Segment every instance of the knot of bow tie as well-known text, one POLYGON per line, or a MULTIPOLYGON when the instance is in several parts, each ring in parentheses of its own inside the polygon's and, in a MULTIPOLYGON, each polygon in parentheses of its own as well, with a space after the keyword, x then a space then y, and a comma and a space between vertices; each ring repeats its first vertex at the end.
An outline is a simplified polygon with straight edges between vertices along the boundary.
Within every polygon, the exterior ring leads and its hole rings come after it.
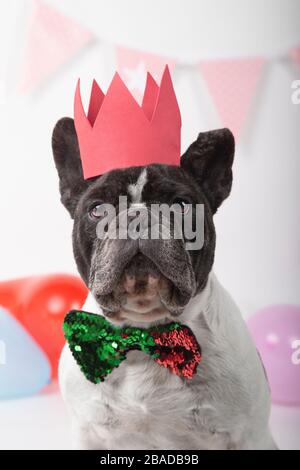
POLYGON ((197 367, 201 360, 201 350, 193 333, 187 326, 174 322, 145 329, 134 327, 118 327, 112 324, 102 316, 84 311, 73 310, 66 315, 63 325, 64 334, 73 355, 81 370, 87 379, 95 384, 100 382, 126 359, 127 352, 133 350, 139 350, 151 356, 155 362, 167 368, 178 376, 190 379, 195 375, 197 367))

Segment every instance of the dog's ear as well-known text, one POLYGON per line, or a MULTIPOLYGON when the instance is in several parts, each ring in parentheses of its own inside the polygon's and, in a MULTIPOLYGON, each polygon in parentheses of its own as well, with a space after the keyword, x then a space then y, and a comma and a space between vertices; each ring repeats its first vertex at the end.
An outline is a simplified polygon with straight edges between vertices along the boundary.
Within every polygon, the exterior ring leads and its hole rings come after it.
POLYGON ((193 176, 201 187, 209 202, 213 213, 215 213, 225 198, 229 195, 232 184, 232 166, 234 154, 234 138, 230 130, 225 128, 202 133, 200 133, 196 141, 192 143, 185 153, 181 156, 181 166, 189 173, 193 176))
POLYGON ((55 126, 52 136, 52 147, 55 164, 58 172, 60 184, 59 182, 61 198, 62 202, 69 212, 73 219, 75 209, 81 194, 82 194, 89 184, 85 179, 84 181, 77 137, 73 119, 66 117, 59 120, 55 126))

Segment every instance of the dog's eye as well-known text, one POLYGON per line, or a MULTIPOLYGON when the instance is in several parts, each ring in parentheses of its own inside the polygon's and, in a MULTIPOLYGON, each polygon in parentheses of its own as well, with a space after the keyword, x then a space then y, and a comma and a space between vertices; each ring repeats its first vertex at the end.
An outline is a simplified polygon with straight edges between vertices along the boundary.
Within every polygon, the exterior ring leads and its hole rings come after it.
POLYGON ((181 211, 183 214, 187 214, 190 210, 192 206, 190 202, 186 200, 178 198, 175 198, 173 202, 173 204, 178 204, 176 205, 180 206, 181 211))
POLYGON ((103 208, 102 204, 98 204, 94 206, 89 210, 89 217, 92 219, 98 219, 102 217, 103 217, 103 208))

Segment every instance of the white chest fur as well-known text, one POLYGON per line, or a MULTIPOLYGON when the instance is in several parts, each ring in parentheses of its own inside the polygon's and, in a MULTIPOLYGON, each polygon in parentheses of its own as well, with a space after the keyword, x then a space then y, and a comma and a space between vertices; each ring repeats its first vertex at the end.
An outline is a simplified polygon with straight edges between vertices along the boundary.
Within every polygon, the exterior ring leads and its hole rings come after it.
MULTIPOLYGON (((131 351, 124 362, 108 376, 105 382, 96 385, 86 380, 73 358, 67 344, 64 349, 60 360, 59 375, 61 390, 71 414, 74 437, 74 446, 78 448, 109 449, 186 449, 273 448, 274 444, 268 430, 269 406, 269 392, 263 369, 246 327, 237 308, 227 293, 212 274, 205 290, 191 301, 180 318, 181 322, 189 326, 195 335, 202 349, 202 361, 198 368, 197 375, 190 381, 182 380, 141 352, 131 351)), ((90 296, 82 309, 100 313, 90 296)))

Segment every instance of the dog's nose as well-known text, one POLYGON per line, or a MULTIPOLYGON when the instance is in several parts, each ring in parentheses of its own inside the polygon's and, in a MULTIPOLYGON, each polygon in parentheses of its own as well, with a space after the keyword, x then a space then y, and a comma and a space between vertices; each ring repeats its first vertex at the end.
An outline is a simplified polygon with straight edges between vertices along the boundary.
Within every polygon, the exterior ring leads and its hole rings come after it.
POLYGON ((157 295, 159 284, 159 278, 160 277, 145 273, 139 273, 135 274, 125 274, 125 278, 123 284, 124 289, 127 294, 134 295, 142 295, 151 297, 157 295))

